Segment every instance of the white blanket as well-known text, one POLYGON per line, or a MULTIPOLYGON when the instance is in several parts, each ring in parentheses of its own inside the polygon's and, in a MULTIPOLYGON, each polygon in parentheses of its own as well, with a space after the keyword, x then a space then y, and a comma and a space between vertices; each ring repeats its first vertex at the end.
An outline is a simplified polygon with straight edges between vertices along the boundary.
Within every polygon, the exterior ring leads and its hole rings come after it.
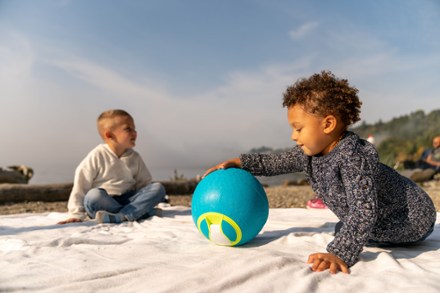
POLYGON ((309 253, 324 252, 327 243, 332 240, 336 217, 328 210, 286 209, 271 209, 268 221, 259 235, 246 245, 239 247, 225 247, 212 244, 198 232, 192 220, 190 209, 182 207, 167 207, 161 217, 155 216, 142 222, 124 223, 119 225, 90 222, 61 225, 54 224, 67 216, 63 213, 27 214, 0 216, 0 292, 171 292, 395 292, 440 292, 440 243, 439 220, 434 232, 423 244, 410 248, 395 248, 389 249, 365 248, 358 263, 352 267, 350 275, 339 273, 332 276, 328 271, 314 274, 306 263, 309 253))

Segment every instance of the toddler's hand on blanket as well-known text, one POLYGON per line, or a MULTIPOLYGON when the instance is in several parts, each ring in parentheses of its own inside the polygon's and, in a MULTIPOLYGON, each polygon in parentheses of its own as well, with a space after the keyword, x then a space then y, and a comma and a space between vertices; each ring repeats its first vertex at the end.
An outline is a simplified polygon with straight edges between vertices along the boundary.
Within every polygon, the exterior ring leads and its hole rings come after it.
POLYGON ((77 222, 82 222, 82 220, 77 218, 71 218, 67 219, 63 221, 58 222, 57 224, 65 224, 77 222))
POLYGON ((329 269, 330 273, 335 274, 339 271, 349 274, 349 269, 345 262, 335 255, 330 253, 317 253, 309 255, 308 262, 312 264, 311 269, 312 271, 317 272, 326 271, 324 270, 329 269))

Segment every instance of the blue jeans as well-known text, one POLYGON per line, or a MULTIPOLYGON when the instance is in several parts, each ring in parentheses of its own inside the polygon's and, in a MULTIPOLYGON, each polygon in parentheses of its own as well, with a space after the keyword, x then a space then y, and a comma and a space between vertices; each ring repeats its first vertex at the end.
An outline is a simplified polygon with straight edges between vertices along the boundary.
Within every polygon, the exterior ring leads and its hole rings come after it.
POLYGON ((126 217, 128 221, 135 221, 139 219, 143 219, 151 216, 155 206, 161 202, 162 202, 166 194, 165 188, 159 183, 153 183, 144 187, 137 191, 133 191, 125 193, 119 196, 112 196, 107 193, 107 191, 101 188, 96 188, 89 190, 85 196, 84 201, 85 209, 90 218, 94 218, 97 211, 103 210, 112 213, 121 213, 126 217))

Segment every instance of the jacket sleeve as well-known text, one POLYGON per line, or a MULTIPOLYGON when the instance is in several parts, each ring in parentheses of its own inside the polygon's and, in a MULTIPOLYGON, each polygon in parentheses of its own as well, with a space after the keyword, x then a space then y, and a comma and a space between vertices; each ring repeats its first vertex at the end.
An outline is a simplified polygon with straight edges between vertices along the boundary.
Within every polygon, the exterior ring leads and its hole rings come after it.
POLYGON ((148 185, 152 182, 152 177, 145 163, 140 155, 138 157, 139 163, 138 168, 138 172, 135 177, 136 181, 136 190, 138 190, 148 185))
POLYGON ((334 240, 328 244, 327 251, 334 254, 342 259, 349 266, 354 265, 357 261, 358 257, 368 240, 377 218, 377 192, 374 181, 374 164, 365 157, 357 156, 352 156, 341 169, 341 177, 346 193, 346 203, 348 207, 348 212, 343 220, 343 225, 341 229, 335 236, 334 240))
POLYGON ((69 218, 85 219, 87 216, 84 206, 84 199, 85 195, 92 187, 95 171, 90 156, 87 156, 78 166, 75 172, 73 187, 68 201, 68 206, 69 218))
POLYGON ((240 159, 242 164, 242 168, 250 172, 256 176, 271 176, 304 171, 305 164, 307 160, 307 157, 302 151, 299 147, 295 147, 290 150, 282 153, 244 154, 240 155, 240 159))

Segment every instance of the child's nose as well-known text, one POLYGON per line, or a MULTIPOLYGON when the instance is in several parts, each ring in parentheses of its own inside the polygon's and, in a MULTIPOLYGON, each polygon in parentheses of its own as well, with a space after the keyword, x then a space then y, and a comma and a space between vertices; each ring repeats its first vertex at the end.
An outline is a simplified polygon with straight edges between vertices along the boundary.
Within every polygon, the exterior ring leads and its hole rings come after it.
POLYGON ((298 137, 297 132, 293 130, 292 132, 291 139, 291 140, 296 142, 298 137))

